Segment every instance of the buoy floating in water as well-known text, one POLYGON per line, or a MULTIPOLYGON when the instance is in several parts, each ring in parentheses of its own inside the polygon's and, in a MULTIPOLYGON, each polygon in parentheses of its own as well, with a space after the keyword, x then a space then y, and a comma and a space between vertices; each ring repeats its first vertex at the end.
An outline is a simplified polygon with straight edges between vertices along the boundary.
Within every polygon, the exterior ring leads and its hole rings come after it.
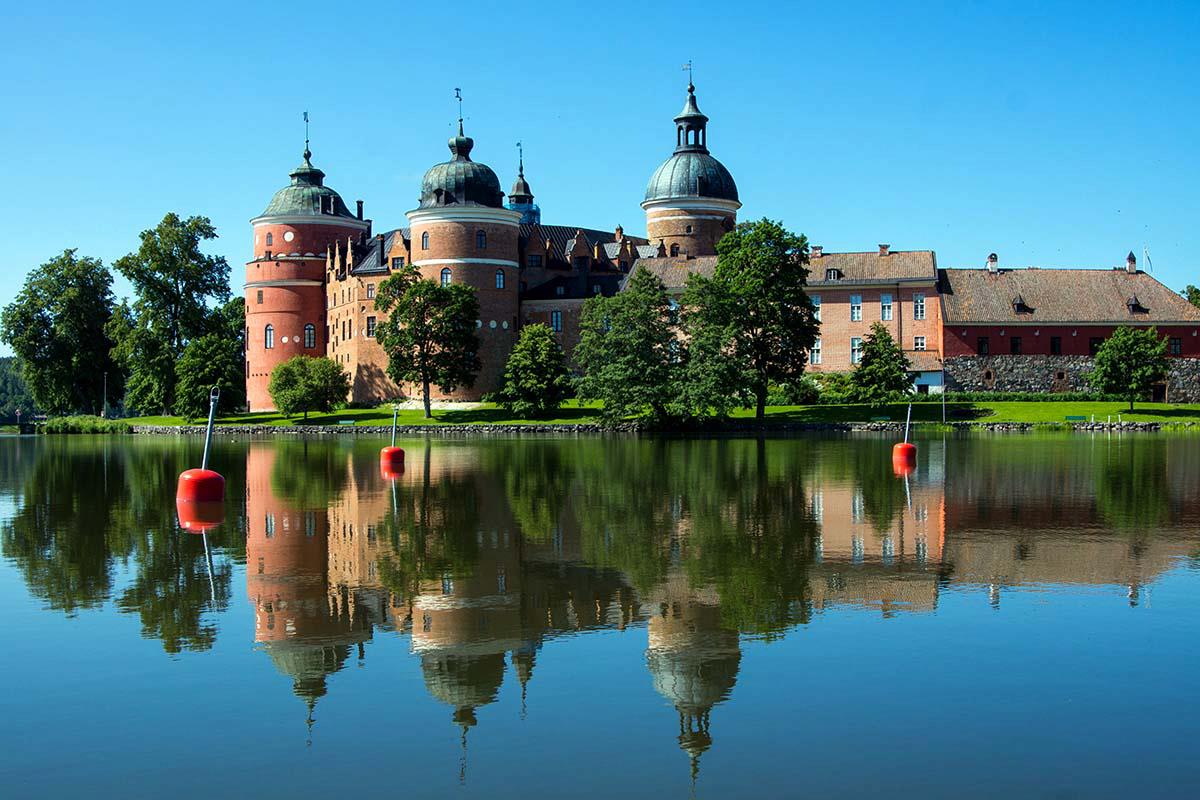
POLYGON ((404 470, 404 452, 402 448, 396 446, 396 439, 398 415, 398 406, 393 406, 394 414, 391 435, 391 445, 380 449, 380 468, 382 476, 386 479, 393 479, 403 474, 404 470))
POLYGON ((893 470, 898 475, 908 475, 915 469, 917 452, 915 445, 908 441, 912 405, 909 405, 906 419, 904 441, 894 445, 892 453, 893 470))
MULTIPOLYGON (((216 409, 219 396, 219 388, 214 386, 210 393, 210 408, 201 467, 184 471, 179 477, 177 488, 177 505, 183 503, 221 503, 224 498, 225 479, 220 474, 207 468, 216 409)), ((183 520, 181 513, 181 525, 183 520)))
POLYGON ((177 510, 180 527, 190 533, 201 534, 218 526, 224 522, 225 514, 225 507, 223 501, 191 501, 181 498, 177 498, 177 510))

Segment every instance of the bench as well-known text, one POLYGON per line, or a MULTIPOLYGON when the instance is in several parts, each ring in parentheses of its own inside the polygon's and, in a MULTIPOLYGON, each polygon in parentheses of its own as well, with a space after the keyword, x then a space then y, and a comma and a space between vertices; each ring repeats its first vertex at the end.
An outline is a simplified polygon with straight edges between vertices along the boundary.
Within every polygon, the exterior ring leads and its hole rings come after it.
POLYGON ((337 425, 354 425, 356 421, 352 420, 338 420, 337 425))
POLYGON ((1087 422, 1087 417, 1083 415, 1069 415, 1065 417, 1065 421, 1072 422, 1087 422))

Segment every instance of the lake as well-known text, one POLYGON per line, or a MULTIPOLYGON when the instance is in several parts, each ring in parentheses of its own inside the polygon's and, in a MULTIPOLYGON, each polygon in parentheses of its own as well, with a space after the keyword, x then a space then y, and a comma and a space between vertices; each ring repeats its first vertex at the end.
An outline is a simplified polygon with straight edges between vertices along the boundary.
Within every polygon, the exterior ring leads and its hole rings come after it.
POLYGON ((228 480, 223 522, 203 535, 180 530, 173 497, 177 474, 200 461, 200 439, 137 437, 0 437, 0 669, 10 687, 0 695, 0 778, 4 797, 580 797, 1196 797, 1200 792, 1198 665, 1200 650, 1200 439, 1180 434, 951 436, 919 441, 918 468, 906 478, 892 474, 889 439, 867 435, 781 438, 528 438, 407 440, 405 473, 386 479, 377 466, 381 440, 221 440, 211 462, 228 480))

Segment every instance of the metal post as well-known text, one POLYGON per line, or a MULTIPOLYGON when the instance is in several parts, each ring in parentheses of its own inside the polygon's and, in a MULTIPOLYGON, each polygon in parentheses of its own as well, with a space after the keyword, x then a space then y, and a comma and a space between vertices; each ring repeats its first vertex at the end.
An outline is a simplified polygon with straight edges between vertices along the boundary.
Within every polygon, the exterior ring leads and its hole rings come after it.
POLYGON ((911 418, 912 405, 911 402, 908 406, 906 418, 904 437, 904 442, 907 443, 909 435, 909 430, 911 418))
POLYGON ((101 417, 106 419, 107 401, 107 374, 106 370, 103 374, 103 387, 102 408, 101 417))
POLYGON ((207 469, 215 417, 220 391, 218 386, 213 386, 210 392, 210 407, 205 440, 201 469, 207 469))
POLYGON ((393 420, 391 434, 391 446, 396 447, 396 438, 398 415, 398 405, 393 405, 393 420))

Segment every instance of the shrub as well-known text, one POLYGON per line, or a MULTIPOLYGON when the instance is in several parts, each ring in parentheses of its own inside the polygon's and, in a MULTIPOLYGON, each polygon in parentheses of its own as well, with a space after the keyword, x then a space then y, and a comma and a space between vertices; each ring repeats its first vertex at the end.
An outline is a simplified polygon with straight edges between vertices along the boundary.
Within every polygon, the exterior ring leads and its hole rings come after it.
POLYGON ((316 358, 300 355, 279 364, 272 372, 268 390, 278 411, 286 416, 292 416, 303 413, 305 420, 310 411, 329 412, 337 405, 344 402, 350 389, 350 379, 343 367, 333 360, 323 357, 316 358))
POLYGON ((804 376, 797 381, 781 384, 773 384, 769 387, 767 404, 771 406, 813 405, 819 402, 821 388, 817 381, 811 376, 804 376))
MULTIPOLYGON (((961 391, 947 391, 945 397, 946 402, 1084 402, 1119 401, 1124 399, 1117 395, 1111 395, 1095 392, 1010 392, 988 391, 965 392, 961 391)), ((940 402, 941 397, 931 396, 931 400, 935 398, 940 402)))
POLYGON ((563 351, 553 331, 543 323, 524 326, 505 366, 504 385, 491 398, 515 416, 526 418, 546 415, 557 410, 568 395, 572 384, 563 351))
POLYGON ((121 420, 115 420, 93 416, 81 415, 53 418, 48 420, 43 427, 43 431, 48 434, 126 434, 132 432, 129 424, 121 420))

